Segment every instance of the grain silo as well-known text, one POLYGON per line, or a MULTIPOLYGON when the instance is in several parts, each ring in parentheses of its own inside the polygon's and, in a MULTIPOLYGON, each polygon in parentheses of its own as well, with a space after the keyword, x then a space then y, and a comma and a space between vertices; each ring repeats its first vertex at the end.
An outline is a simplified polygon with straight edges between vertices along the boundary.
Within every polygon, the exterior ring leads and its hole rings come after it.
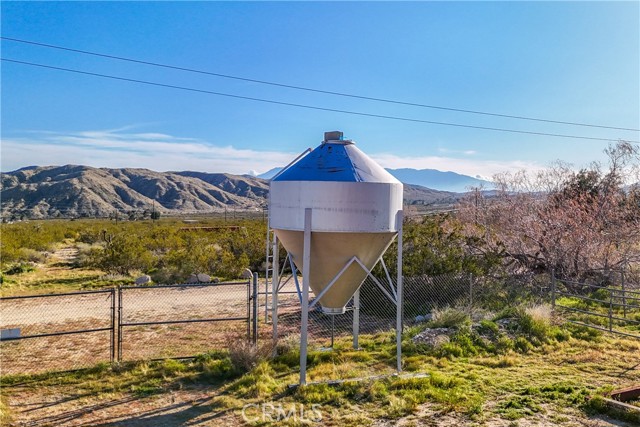
MULTIPOLYGON (((297 268, 303 272, 303 281, 301 331, 301 384, 306 383, 306 338, 309 307, 319 303, 326 314, 337 315, 345 313, 345 307, 395 238, 401 239, 402 219, 403 185, 378 164, 356 147, 353 141, 343 139, 342 131, 326 132, 320 145, 292 163, 270 181, 269 225, 297 268), (316 299, 309 304, 308 287, 314 292, 316 299)), ((402 301, 401 248, 399 244, 397 291, 387 295, 399 307, 402 301)), ((275 285, 273 295, 274 336, 277 336, 277 285, 275 285)), ((355 324, 358 320, 354 313, 354 337, 358 333, 355 324)), ((398 369, 400 369, 400 349, 398 345, 398 369)), ((398 328, 400 328, 400 310, 398 309, 398 328)))
MULTIPOLYGON (((270 186, 270 225, 300 271, 304 269, 303 250, 304 220, 305 208, 311 208, 313 212, 311 230, 312 234, 311 249, 310 286, 315 295, 320 295, 323 290, 354 256, 370 271, 397 235, 396 213, 402 209, 403 185, 389 173, 355 146, 353 141, 342 139, 342 132, 327 132, 321 145, 273 179, 270 186)), ((358 264, 352 263, 320 299, 323 311, 328 314, 343 314, 347 303, 368 274, 358 264)))

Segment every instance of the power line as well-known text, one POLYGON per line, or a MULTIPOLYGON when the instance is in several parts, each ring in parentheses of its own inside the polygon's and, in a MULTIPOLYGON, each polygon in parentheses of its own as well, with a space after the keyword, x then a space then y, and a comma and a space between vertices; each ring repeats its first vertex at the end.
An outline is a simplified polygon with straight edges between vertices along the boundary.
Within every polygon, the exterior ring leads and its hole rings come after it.
POLYGON ((249 82, 286 88, 345 97, 402 105, 448 111, 505 118, 550 123, 566 125, 608 129, 639 132, 639 129, 609 126, 585 123, 554 120, 523 116, 502 114, 475 110, 463 109, 409 102, 339 92, 286 84, 231 75, 211 72, 207 71, 140 60, 113 55, 105 54, 60 46, 2 36, 1 35, 0 39, 21 43, 62 50, 89 55, 170 69, 189 72, 249 82))
MULTIPOLYGON (((6 58, 0 58, 3 61, 43 68, 69 72, 78 74, 87 75, 109 79, 123 81, 200 93, 226 97, 286 106, 361 116, 419 123, 493 131, 522 134, 578 139, 601 141, 618 141, 618 139, 583 136, 540 132, 470 125, 455 123, 433 121, 403 117, 360 112, 322 107, 251 97, 180 86, 115 76, 47 65, 28 62, 6 58)), ((639 141, 628 141, 636 143, 639 141)))

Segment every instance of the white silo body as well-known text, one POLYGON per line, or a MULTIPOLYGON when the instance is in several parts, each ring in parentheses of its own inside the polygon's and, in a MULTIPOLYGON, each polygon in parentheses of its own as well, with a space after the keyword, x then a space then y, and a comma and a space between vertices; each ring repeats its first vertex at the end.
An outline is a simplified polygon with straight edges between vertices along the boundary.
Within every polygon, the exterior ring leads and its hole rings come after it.
MULTIPOLYGON (((312 208, 310 266, 310 287, 317 296, 355 255, 370 271, 391 244, 398 231, 396 217, 398 211, 402 211, 403 185, 379 165, 356 147, 352 141, 342 139, 342 132, 327 132, 321 145, 275 177, 270 183, 270 226, 292 258, 298 269, 303 270, 303 242, 305 209, 312 208)), ((352 263, 319 301, 326 314, 344 314, 345 306, 368 274, 356 263, 352 263)))

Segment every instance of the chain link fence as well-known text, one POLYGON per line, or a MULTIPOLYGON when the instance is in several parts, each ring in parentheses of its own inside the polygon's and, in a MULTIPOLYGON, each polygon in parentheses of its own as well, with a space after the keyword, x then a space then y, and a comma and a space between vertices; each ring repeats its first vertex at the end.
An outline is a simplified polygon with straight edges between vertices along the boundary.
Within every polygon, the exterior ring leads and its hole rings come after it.
POLYGON ((118 322, 118 360, 134 360, 162 358, 188 357, 215 348, 225 348, 231 336, 246 338, 250 335, 250 281, 228 283, 123 287, 119 289, 118 322))
MULTIPOLYGON (((260 285, 260 292, 253 296, 258 283, 248 280, 243 282, 160 286, 138 286, 77 293, 0 298, 2 339, 0 345, 2 375, 45 371, 78 369, 104 362, 192 356, 213 349, 226 349, 231 341, 250 338, 271 341, 273 334, 271 290, 260 285)), ((449 307, 465 310, 473 317, 495 313, 509 306, 545 303, 555 304, 556 313, 573 322, 640 338, 640 284, 627 280, 623 286, 619 280, 608 276, 608 281, 575 282, 554 280, 548 275, 512 275, 479 277, 464 274, 452 275, 404 277, 403 325, 408 326, 428 320, 436 311, 449 307)), ((369 276, 360 287, 359 333, 372 335, 393 330, 396 324, 396 306, 369 276)), ((354 307, 352 298, 344 315, 325 315, 318 305, 309 314, 309 341, 311 346, 331 347, 335 339, 353 336, 354 307)), ((292 276, 284 277, 278 298, 278 339, 299 340, 301 313, 300 295, 292 276)), ((380 279, 388 294, 394 294, 386 279, 380 279)))
POLYGON ((226 349, 232 339, 248 339, 251 332, 252 306, 252 280, 240 282, 176 285, 122 287, 98 291, 0 298, 2 336, 0 342, 0 374, 5 375, 79 369, 101 363, 120 361, 188 357, 213 349, 226 349))
MULTIPOLYGON (((549 275, 514 275, 477 277, 470 274, 448 274, 450 275, 405 277, 403 281, 403 325, 410 325, 422 322, 429 319, 435 311, 450 307, 454 307, 468 312, 472 317, 482 312, 497 312, 509 305, 524 303, 536 304, 545 302, 550 303, 551 280, 549 275)), ((394 329, 396 324, 396 306, 379 287, 371 277, 367 277, 360 289, 360 297, 359 330, 361 334, 373 334, 394 329)), ((317 345, 329 347, 335 338, 351 336, 353 332, 353 297, 347 305, 346 314, 336 315, 325 315, 317 304, 309 314, 309 342, 317 345)), ((288 276, 282 280, 288 283, 281 289, 287 291, 278 295, 278 335, 280 339, 290 336, 299 336, 300 331, 301 309, 300 298, 293 281, 288 276)), ((262 325, 260 338, 271 337, 271 293, 267 292, 268 315, 262 317, 262 325)), ((393 294, 387 279, 379 279, 389 294, 393 294)), ((261 311, 265 309, 265 293, 261 292, 261 311)), ((397 287, 394 278, 391 278, 393 287, 397 287)), ((302 283, 300 275, 297 282, 302 283)))
MULTIPOLYGON (((510 306, 546 304, 554 305, 556 315, 571 322, 633 337, 640 338, 640 283, 623 275, 610 273, 606 276, 580 282, 564 281, 554 281, 550 274, 514 274, 477 277, 469 274, 404 277, 402 314, 403 325, 408 326, 430 320, 436 311, 448 308, 456 308, 467 312, 473 320, 489 317, 510 306)), ((367 277, 360 289, 360 334, 373 334, 394 329, 396 320, 396 306, 375 283, 371 278, 367 277)), ((348 303, 346 313, 341 315, 325 315, 319 306, 310 311, 308 333, 310 345, 330 347, 334 339, 353 335, 353 299, 348 303)), ((288 284, 281 289, 289 291, 278 296, 278 335, 280 339, 300 336, 301 309, 300 298, 291 279, 288 284)), ((270 311, 266 321, 262 323, 260 338, 270 338, 272 333, 270 311)))
POLYGON ((114 361, 115 318, 114 314, 116 294, 114 288, 103 291, 95 291, 59 294, 0 298, 0 309, 2 313, 0 320, 0 327, 2 334, 0 345, 1 375, 39 372, 45 370, 64 370, 77 369, 94 365, 100 362, 114 361))

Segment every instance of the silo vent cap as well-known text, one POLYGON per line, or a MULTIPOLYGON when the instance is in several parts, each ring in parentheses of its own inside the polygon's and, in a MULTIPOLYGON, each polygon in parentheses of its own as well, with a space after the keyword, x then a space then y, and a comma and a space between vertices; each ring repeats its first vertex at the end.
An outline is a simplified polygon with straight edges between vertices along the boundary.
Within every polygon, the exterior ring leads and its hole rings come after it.
POLYGON ((329 143, 327 142, 336 143, 349 144, 353 144, 353 141, 344 139, 344 136, 342 131, 327 131, 329 132, 324 132, 324 138, 323 143, 329 143))

